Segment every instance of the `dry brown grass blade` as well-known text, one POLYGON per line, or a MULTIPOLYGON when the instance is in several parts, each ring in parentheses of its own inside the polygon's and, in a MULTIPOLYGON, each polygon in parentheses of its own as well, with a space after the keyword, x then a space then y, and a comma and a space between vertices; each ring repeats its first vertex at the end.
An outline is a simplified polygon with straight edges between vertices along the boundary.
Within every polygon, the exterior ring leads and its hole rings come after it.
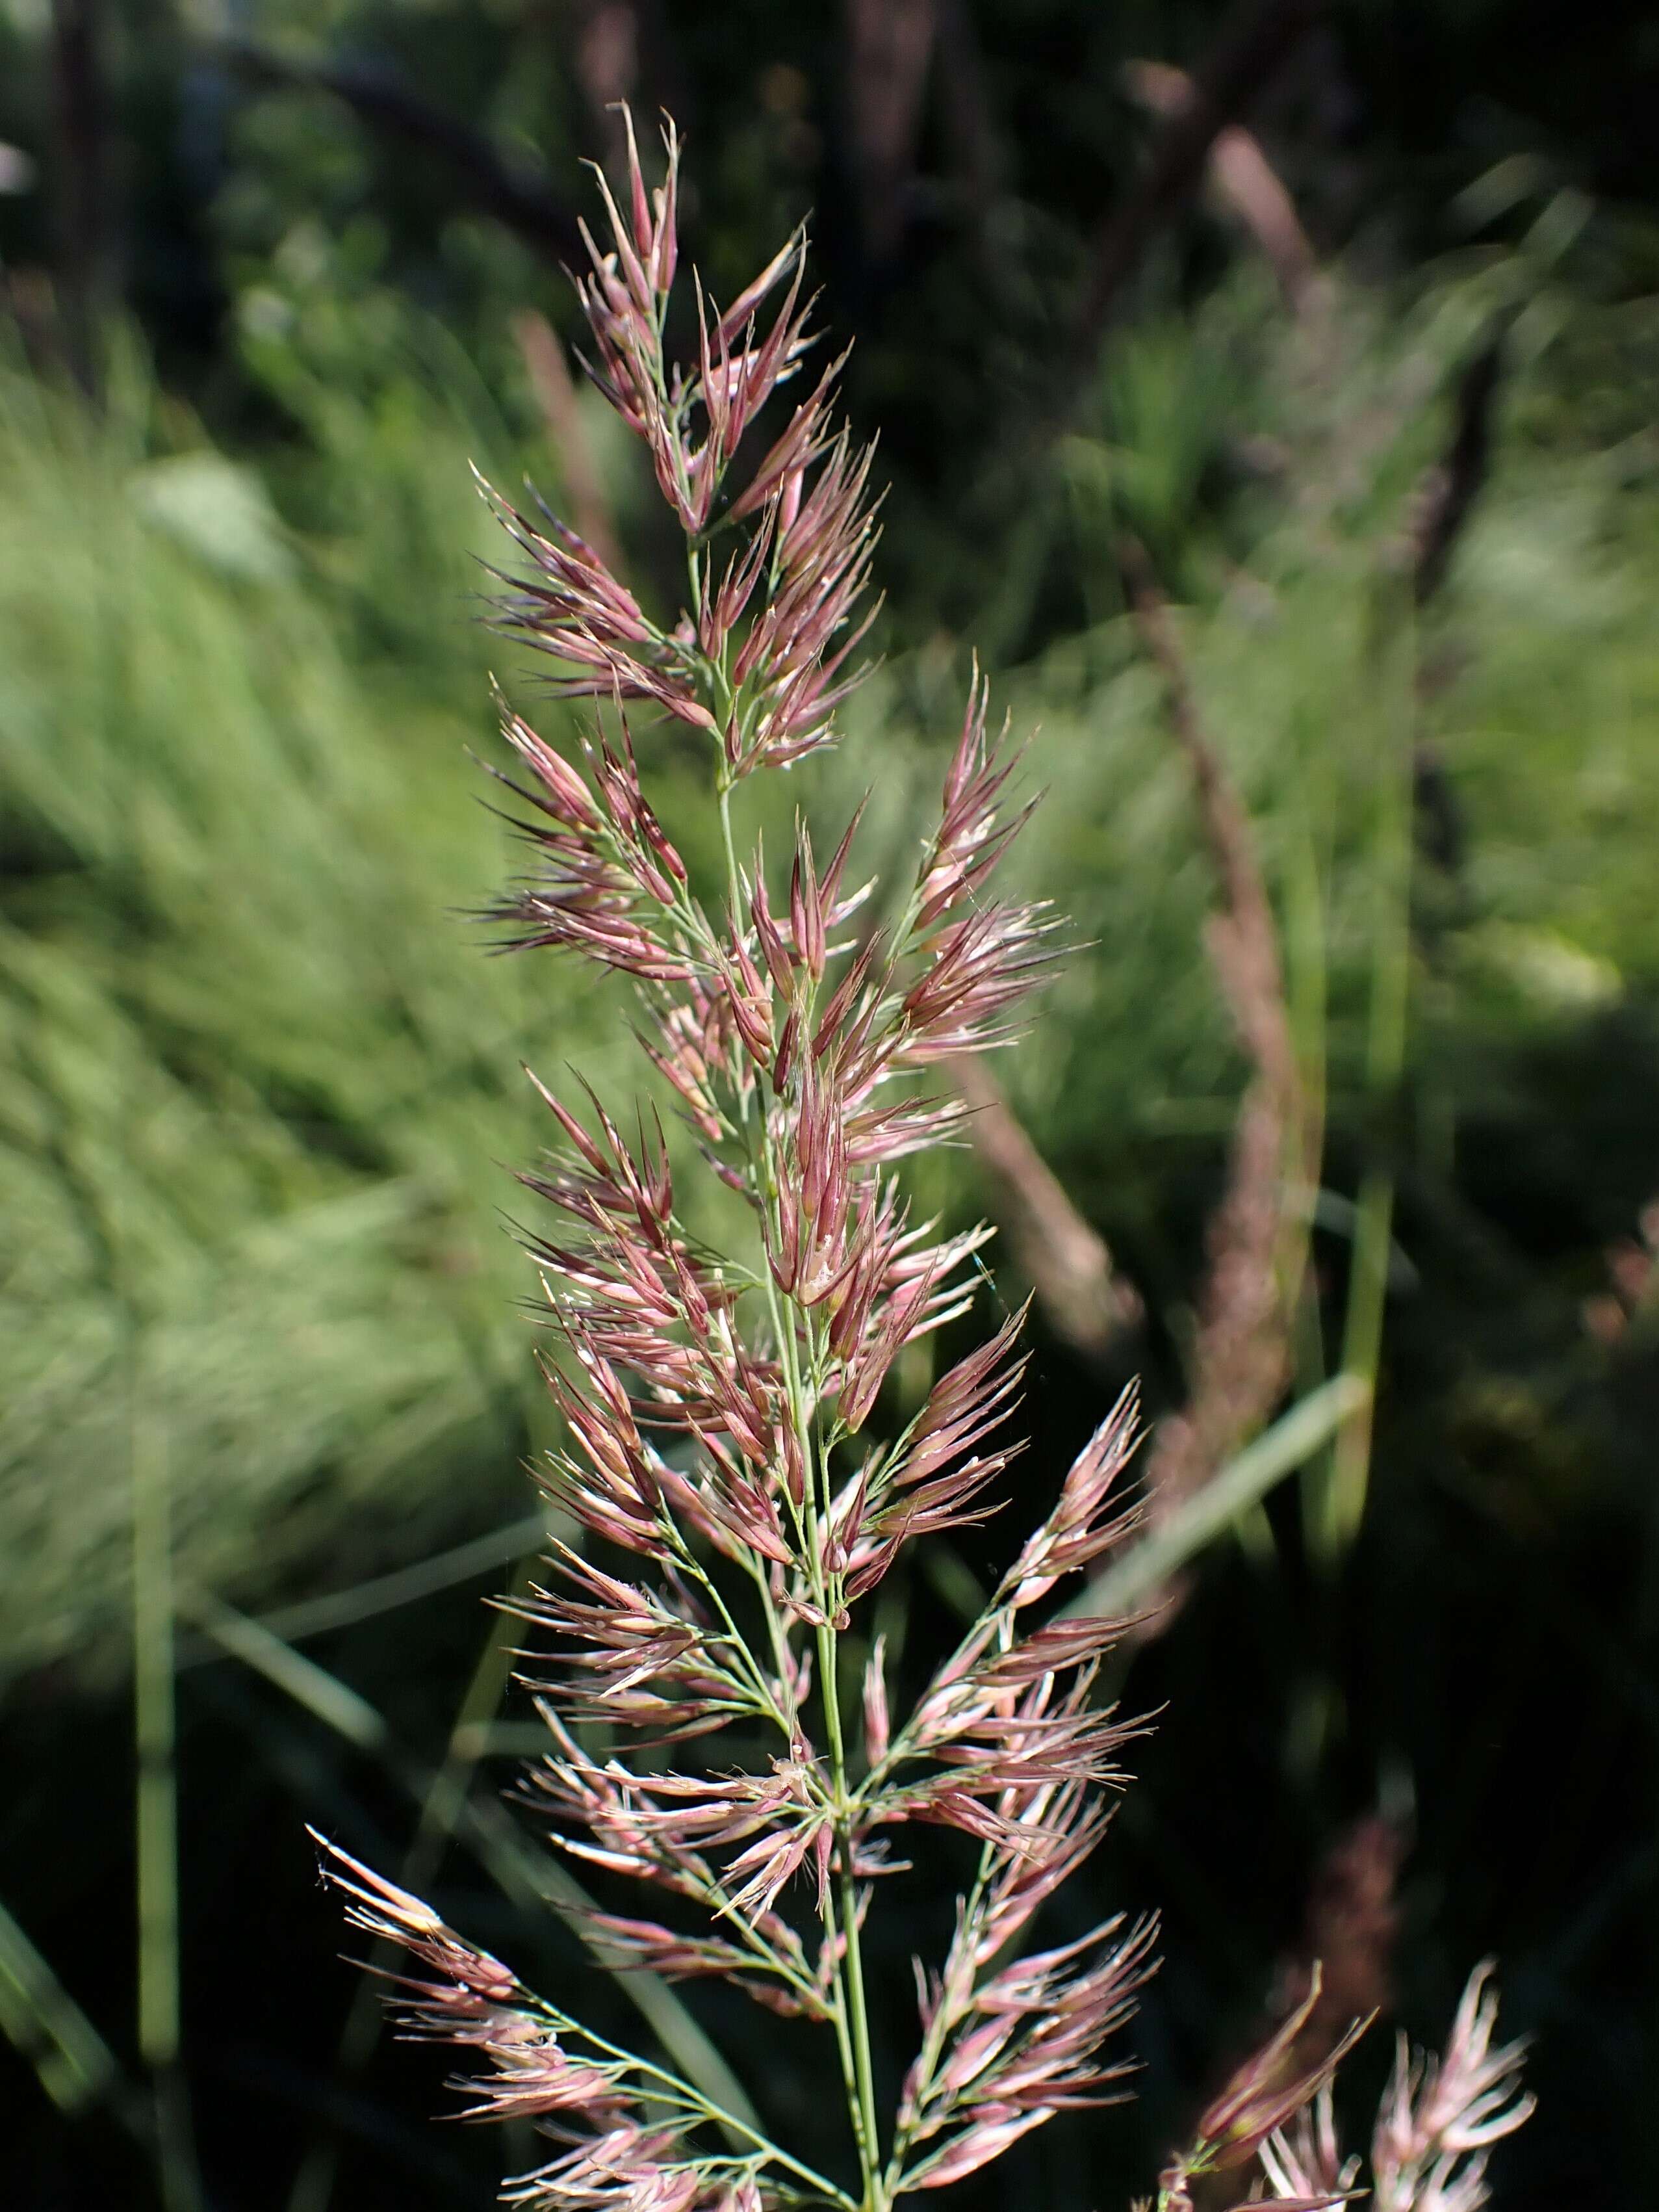
POLYGON ((1141 1321, 1143 1307, 1135 1287, 1117 1274, 1105 1241, 1080 1213, 1016 1117, 994 1075, 981 1057, 954 1060, 949 1070, 959 1093, 972 1110, 966 1126, 975 1149, 991 1172, 1001 1194, 1002 1222, 1015 1264, 1032 1285, 1046 1320, 1062 1339, 1090 1364, 1105 1364, 1126 1330, 1141 1321))
POLYGON ((1302 1089, 1290 1024, 1280 958, 1277 927, 1258 862, 1250 823, 1219 752, 1203 729, 1173 621, 1142 550, 1131 544, 1123 550, 1138 634, 1165 676, 1171 728, 1192 770, 1202 823, 1222 892, 1222 908, 1208 926, 1209 949, 1240 1037, 1289 1127, 1302 1089))
MULTIPOLYGON (((1232 124, 1218 131, 1209 149, 1206 171, 1214 196, 1251 234, 1272 267, 1291 310, 1300 316, 1314 307, 1319 296, 1317 261, 1289 192, 1254 135, 1240 125, 1232 124)), ((1193 78, 1172 64, 1135 59, 1126 64, 1122 75, 1127 90, 1141 106, 1168 119, 1180 115, 1196 96, 1193 78)))
POLYGON ((1202 179, 1218 135, 1245 111, 1323 13, 1319 0, 1264 0, 1238 17, 1193 75, 1191 95, 1162 126, 1141 179, 1105 220, 1097 237, 1092 276, 1078 314, 1074 338, 1078 373, 1089 369, 1123 285, 1135 269, 1148 241, 1180 208, 1202 179))
POLYGON ((1396 1887, 1408 1840, 1399 1824, 1379 1812, 1357 1818, 1340 1832, 1322 1858, 1311 1882, 1301 1939, 1281 1971, 1277 2007, 1291 2011, 1313 1993, 1316 1998, 1294 2049, 1297 2064, 1317 2065, 1335 2047, 1352 2020, 1392 2011, 1394 1954, 1402 1921, 1396 1887))
POLYGON ((574 33, 571 51, 572 66, 605 144, 606 167, 620 174, 625 166, 627 137, 621 106, 635 97, 639 74, 641 30, 638 9, 632 0, 575 0, 571 10, 574 33))
POLYGON ((578 532, 615 576, 625 571, 609 501, 581 418, 577 392, 560 339, 542 314, 528 309, 513 318, 513 332, 530 384, 554 449, 578 532))
POLYGON ((863 236, 869 258, 877 264, 890 259, 903 238, 905 194, 914 169, 924 91, 937 28, 935 0, 847 0, 849 133, 855 159, 863 236))
POLYGON ((1202 822, 1221 888, 1222 903, 1206 930, 1208 950, 1241 1040, 1256 1069, 1235 1125, 1226 1192, 1208 1227, 1208 1267, 1200 1296, 1189 1404, 1160 1424, 1146 1470, 1149 1508, 1154 1521, 1178 1511, 1269 1415, 1291 1372, 1291 1321, 1305 1245, 1308 1191, 1317 1176, 1322 1120, 1301 1077, 1290 1024, 1275 925, 1246 814, 1220 755, 1203 728, 1173 623, 1141 548, 1127 544, 1123 556, 1139 635, 1165 675, 1171 727, 1192 769, 1202 822))

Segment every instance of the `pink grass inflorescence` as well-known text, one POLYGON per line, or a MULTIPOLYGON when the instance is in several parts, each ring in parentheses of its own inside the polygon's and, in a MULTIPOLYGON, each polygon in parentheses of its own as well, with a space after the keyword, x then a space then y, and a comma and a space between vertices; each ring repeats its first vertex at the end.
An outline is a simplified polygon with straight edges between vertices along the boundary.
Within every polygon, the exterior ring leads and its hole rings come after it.
MULTIPOLYGON (((324 1846, 352 1923, 410 1954, 395 1996, 409 2027, 463 2053, 470 2118, 530 2119, 557 2150, 507 2194, 538 2211, 745 2212, 796 2203, 871 2212, 975 2172, 1057 2113, 1119 2096, 1123 2063, 1109 2050, 1151 1967, 1152 1923, 1111 1921, 1057 1948, 1022 1949, 1035 1915, 1102 1838, 1129 1727, 1099 1703, 1096 1680, 1118 1624, 1040 1617, 1051 1592, 1122 1539, 1130 1522, 1119 1483, 1136 1436, 1132 1395, 1101 1425, 974 1624, 903 1717, 894 1714, 882 1638, 856 1638, 853 1620, 909 1541, 981 1521, 1012 1453, 1002 1431, 1020 1382, 1019 1316, 945 1371, 896 1437, 866 1429, 899 1353, 966 1312, 981 1232, 950 1235, 911 1216, 894 1165, 960 1124, 962 1103, 927 1089, 929 1068, 1006 1042, 1054 956, 1052 915, 995 891, 994 870, 1026 811, 1009 798, 1015 757, 988 729, 986 684, 973 678, 935 829, 887 908, 849 877, 857 816, 822 866, 803 828, 782 874, 739 854, 735 803, 749 776, 790 767, 833 742, 835 710, 857 681, 875 529, 869 456, 836 421, 831 362, 736 481, 738 453, 776 392, 802 375, 811 347, 800 235, 723 312, 693 276, 688 366, 670 363, 665 337, 676 271, 677 138, 667 129, 665 182, 648 191, 629 124, 625 208, 600 179, 611 234, 580 285, 596 385, 641 442, 686 542, 687 605, 666 627, 573 530, 492 499, 524 561, 498 606, 500 623, 552 660, 555 696, 593 702, 594 726, 572 759, 504 710, 532 872, 491 910, 507 945, 556 946, 633 979, 645 1048, 705 1168, 748 1205, 746 1249, 712 1255, 685 1227, 663 1132, 540 1091, 558 1132, 548 1162, 523 1177, 556 1224, 530 1239, 553 1317, 547 1376, 566 1433, 540 1477, 572 1534, 517 1610, 553 1638, 554 1677, 536 1684, 549 1745, 522 1792, 558 1847, 603 1881, 630 1876, 657 1894, 653 1917, 594 1910, 585 1932, 602 1960, 678 1981, 711 1977, 826 2033, 847 2100, 848 2179, 826 2178, 676 2071, 590 2031, 359 1862, 324 1846), (910 1830, 954 1829, 978 1857, 942 1962, 917 1967, 917 2050, 886 2114, 875 2078, 861 1932, 910 1830), (700 886, 643 791, 627 716, 643 707, 707 744, 725 879, 700 886), (727 1730, 765 1756, 664 1766, 659 1753, 727 1730), (593 1724, 651 1749, 648 1761, 596 1752, 593 1724)), ((1410 2075, 1396 2094, 1401 2171, 1442 2083, 1410 2075)), ((1226 2122, 1254 2149, 1299 2101, 1276 2093, 1226 2122)))

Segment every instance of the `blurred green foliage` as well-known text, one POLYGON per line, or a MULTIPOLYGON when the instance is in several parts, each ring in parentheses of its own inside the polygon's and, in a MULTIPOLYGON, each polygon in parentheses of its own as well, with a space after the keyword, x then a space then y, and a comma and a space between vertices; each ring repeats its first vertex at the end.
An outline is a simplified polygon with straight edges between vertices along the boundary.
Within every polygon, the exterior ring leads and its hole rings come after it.
MULTIPOLYGON (((496 1163, 524 1157, 534 1138, 514 1070, 548 1018, 522 968, 487 960, 463 916, 502 866, 502 837, 469 793, 463 747, 483 732, 485 653, 461 603, 487 533, 465 464, 506 439, 413 368, 373 396, 336 389, 310 455, 314 476, 354 489, 303 535, 278 514, 294 489, 221 453, 154 387, 134 350, 97 424, 14 365, 0 396, 0 665, 4 728, 4 1206, 14 1233, 6 1278, 1 1551, 11 1565, 3 1664, 106 1663, 120 1642, 134 1356, 174 1467, 184 1577, 237 1588, 343 1542, 348 1557, 408 1556, 439 1530, 487 1510, 469 1469, 502 1505, 526 1418, 524 1333, 512 1301, 528 1288, 497 1223, 510 1190, 496 1163)), ((568 1002, 554 1016, 572 1048, 603 1059, 601 1010, 568 1002)), ((294 352, 286 391, 297 397, 322 374, 294 352)))

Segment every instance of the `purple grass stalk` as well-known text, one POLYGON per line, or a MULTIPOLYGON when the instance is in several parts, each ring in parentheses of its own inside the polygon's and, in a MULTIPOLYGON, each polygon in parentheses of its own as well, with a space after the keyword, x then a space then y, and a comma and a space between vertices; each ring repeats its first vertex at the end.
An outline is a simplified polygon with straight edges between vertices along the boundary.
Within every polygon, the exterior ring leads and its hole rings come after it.
MULTIPOLYGON (((888 919, 851 928, 869 893, 848 878, 857 816, 824 866, 802 829, 784 875, 739 856, 734 803, 746 780, 827 747, 872 614, 865 590, 876 538, 869 456, 833 418, 836 362, 795 405, 739 485, 732 471, 748 431, 811 348, 799 234, 724 313, 693 277, 695 358, 675 368, 663 349, 676 262, 677 138, 667 127, 665 182, 648 191, 628 120, 626 208, 600 179, 611 235, 578 288, 594 338, 590 374, 643 445, 687 542, 687 608, 662 625, 573 530, 494 502, 526 565, 498 605, 500 623, 550 659, 554 695, 594 701, 595 724, 572 760, 504 708, 533 872, 492 909, 510 946, 554 945, 633 979, 645 1054, 671 1091, 705 1167, 748 1205, 748 1251, 714 1256, 684 1227, 661 1127, 628 1135, 591 1094, 578 1109, 537 1086, 558 1132, 548 1163, 522 1177, 556 1224, 531 1239, 554 1326, 546 1376, 567 1433, 539 1479, 600 1553, 556 1547, 549 1580, 515 1608, 555 1639, 554 1674, 538 1685, 549 1746, 522 1792, 560 1850, 657 1892, 661 1919, 595 1910, 589 1931, 602 1957, 680 1980, 713 1977, 826 2032, 845 2089, 856 2185, 824 2176, 657 2060, 620 2048, 533 1992, 415 1899, 327 1844, 324 1863, 356 1927, 402 1945, 417 1966, 397 1999, 409 2029, 466 2053, 470 2118, 529 2118, 558 2148, 506 2197, 538 2212, 756 2212, 799 2203, 873 2212, 974 2172, 1056 2113, 1118 2098, 1123 2064, 1106 2053, 1151 1968, 1153 1923, 1110 1921, 1059 1948, 1022 1950, 1033 1917, 1102 1839, 1129 1726, 1096 1703, 1096 1678, 1119 1625, 1032 1617, 1131 1525, 1117 1490, 1136 1437, 1133 1393, 1102 1424, 974 1625, 904 1717, 894 1714, 879 1638, 854 1689, 843 1638, 907 1542, 981 1521, 1014 1449, 1002 1437, 1020 1378, 1019 1316, 944 1373, 896 1440, 865 1432, 899 1353, 968 1309, 966 1269, 985 1232, 947 1237, 909 1214, 894 1164, 948 1135, 964 1109, 924 1088, 929 1068, 1007 1042, 1055 954, 1048 911, 995 895, 992 872, 1027 811, 1008 801, 1016 757, 986 730, 987 686, 975 675, 935 830, 888 919), (890 2116, 878 2107, 861 1933, 907 1829, 953 1828, 978 1847, 945 1959, 917 1971, 920 2044, 890 2116), (627 714, 642 702, 707 743, 726 866, 718 896, 704 894, 642 791, 627 714), (599 1758, 584 1738, 590 1722, 652 1748, 702 1741, 734 1723, 772 1745, 758 1765, 599 1758)), ((1279 2095, 1237 2120, 1259 2137, 1296 2109, 1279 2095)))

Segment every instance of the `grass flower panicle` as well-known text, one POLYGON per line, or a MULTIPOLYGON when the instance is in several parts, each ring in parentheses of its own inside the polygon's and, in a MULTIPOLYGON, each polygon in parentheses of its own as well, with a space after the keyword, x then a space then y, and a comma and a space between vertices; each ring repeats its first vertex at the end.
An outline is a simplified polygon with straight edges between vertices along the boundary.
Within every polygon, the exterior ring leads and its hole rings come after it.
MULTIPOLYGON (((1021 1953, 1033 1917, 1102 1839, 1130 1726, 1098 1700, 1099 1669, 1122 1624, 1030 1614, 1126 1534, 1120 1483, 1136 1437, 1129 1393, 1076 1459, 1055 1505, 907 1715, 894 1711, 883 1639, 850 1652, 846 1632, 909 1540, 980 1522, 1013 1452, 1002 1436, 1021 1371, 1019 1315, 945 1371, 896 1438, 864 1433, 899 1353, 965 1313, 982 1231, 950 1236, 911 1216, 893 1169, 958 1126, 964 1106, 927 1090, 929 1069, 1006 1042, 1056 953, 1049 911, 996 893, 993 872, 1028 811, 1009 799, 1018 756, 987 730, 987 684, 975 674, 934 830, 888 912, 849 876, 857 815, 822 866, 803 827, 782 874, 739 851, 734 803, 748 778, 828 746, 870 620, 871 459, 833 419, 837 362, 826 366, 741 483, 732 477, 747 432, 811 349, 799 234, 723 313, 693 277, 696 344, 688 367, 667 357, 680 148, 669 125, 665 182, 648 191, 629 124, 627 187, 581 286, 598 386, 650 453, 657 483, 686 538, 686 608, 663 625, 572 530, 495 503, 527 566, 505 582, 500 621, 554 663, 554 695, 594 701, 596 725, 572 759, 503 708, 531 872, 492 909, 506 945, 557 946, 633 979, 646 1056, 672 1092, 705 1166, 747 1203, 748 1248, 716 1255, 687 1231, 662 1127, 642 1118, 631 1138, 591 1094, 578 1107, 543 1091, 557 1149, 522 1179, 555 1224, 530 1235, 553 1318, 547 1376, 566 1437, 540 1472, 549 1501, 610 1554, 556 1545, 548 1587, 511 1601, 557 1651, 538 1698, 549 1741, 521 1793, 564 1853, 657 1892, 661 1919, 594 1909, 585 1931, 602 1959, 681 1981, 714 1978, 828 2032, 846 2098, 850 2158, 844 2181, 823 2175, 668 2066, 615 2045, 534 1994, 414 1899, 335 1850, 324 1860, 354 1925, 402 1946, 419 1971, 397 1984, 409 2026, 467 2054, 470 2118, 531 2119, 560 2151, 508 2191, 524 2207, 739 2212, 807 2203, 870 2212, 975 2172, 1057 2113, 1118 2097, 1124 2066, 1111 2048, 1151 1969, 1154 1923, 1114 1919, 1060 1947, 1021 1953), (917 1968, 918 2047, 887 2116, 875 2077, 861 1932, 911 1829, 954 1829, 978 1850, 943 1962, 917 1968), (699 885, 644 793, 627 716, 644 704, 707 741, 725 880, 699 885), (669 1767, 655 1753, 730 1728, 750 1764, 669 1767), (651 1752, 648 1761, 597 1751, 590 1723, 651 1752)), ((1486 2140, 1505 2064, 1485 2059, 1477 2008, 1462 2072, 1402 2075, 1390 2124, 1400 2174, 1486 2140)), ((1279 2043, 1208 2126, 1219 2164, 1252 2158, 1329 2072, 1279 2080, 1279 2043)))
POLYGON ((1329 2212, 1351 2200, 1366 2198, 1381 2212, 1475 2212, 1488 2201, 1487 2160, 1492 2146, 1517 2130, 1531 2115, 1535 2100, 1518 2086, 1523 2044, 1491 2048, 1498 2008, 1489 1960, 1476 1968, 1463 1992, 1444 2052, 1438 2059, 1413 2053, 1404 2036, 1372 2134, 1368 2186, 1359 2155, 1345 2155, 1340 2143, 1332 2091, 1335 2068, 1364 2027, 1361 2022, 1308 2059, 1302 2039, 1316 2030, 1320 1986, 1317 1968, 1306 1994, 1264 2044, 1235 2073, 1199 2120, 1193 2146, 1172 2160, 1161 2178, 1155 2212, 1191 2212, 1193 2179, 1232 2170, 1258 2167, 1261 2179, 1248 2202, 1272 2203, 1282 2212, 1329 2212))
POLYGON ((1517 2130, 1531 2115, 1535 2100, 1518 2086, 1525 2045, 1517 2042, 1492 2048, 1498 1997, 1488 1984, 1494 1967, 1489 1960, 1475 1970, 1464 1990, 1444 2052, 1438 2059, 1414 2057, 1403 2036, 1374 2136, 1371 2159, 1378 2212, 1470 2212, 1487 2200, 1486 2170, 1490 2147, 1517 2130))

